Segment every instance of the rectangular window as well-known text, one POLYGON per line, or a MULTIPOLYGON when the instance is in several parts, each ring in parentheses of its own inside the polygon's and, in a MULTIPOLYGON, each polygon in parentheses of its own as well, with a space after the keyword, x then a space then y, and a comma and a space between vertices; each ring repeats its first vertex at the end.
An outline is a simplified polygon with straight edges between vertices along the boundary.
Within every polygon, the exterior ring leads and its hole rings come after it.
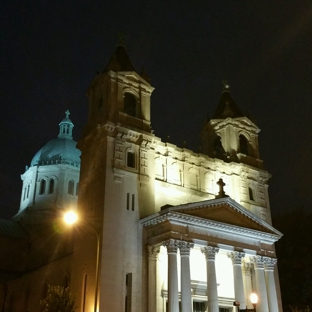
POLYGON ((126 209, 129 210, 129 204, 130 206, 129 200, 130 202, 130 195, 131 194, 127 193, 127 202, 126 209))
POLYGON ((135 196, 136 195, 132 194, 132 211, 134 211, 135 203, 135 196))
POLYGON ((127 275, 126 273, 126 290, 125 295, 126 293, 125 300, 125 312, 131 312, 131 308, 132 294, 132 273, 128 273, 127 275))

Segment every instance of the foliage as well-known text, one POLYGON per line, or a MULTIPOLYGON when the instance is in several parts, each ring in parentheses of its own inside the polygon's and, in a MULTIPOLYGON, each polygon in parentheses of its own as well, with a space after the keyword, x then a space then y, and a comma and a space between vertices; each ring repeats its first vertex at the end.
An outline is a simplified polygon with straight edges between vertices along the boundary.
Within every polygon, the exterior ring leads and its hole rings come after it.
POLYGON ((56 286, 48 285, 48 289, 46 297, 42 300, 40 301, 40 305, 42 309, 42 312, 74 312, 76 308, 75 305, 75 299, 72 297, 70 291, 69 293, 69 288, 65 288, 61 286, 56 286))
POLYGON ((276 244, 276 249, 278 260, 278 267, 284 312, 301 312, 311 311, 307 307, 312 301, 312 217, 312 213, 307 211, 302 208, 297 208, 293 210, 277 216, 273 219, 273 226, 285 235, 276 244))
POLYGON ((292 312, 312 312, 309 307, 309 306, 305 308, 303 309, 305 310, 299 309, 296 307, 294 308, 290 306, 292 312))

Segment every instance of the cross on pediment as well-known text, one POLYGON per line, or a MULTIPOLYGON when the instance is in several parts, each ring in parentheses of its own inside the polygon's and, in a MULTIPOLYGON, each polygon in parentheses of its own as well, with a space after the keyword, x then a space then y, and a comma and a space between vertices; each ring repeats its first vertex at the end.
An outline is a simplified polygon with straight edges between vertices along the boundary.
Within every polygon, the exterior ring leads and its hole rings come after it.
POLYGON ((227 185, 223 182, 222 178, 220 178, 217 183, 219 186, 219 192, 217 196, 216 194, 216 198, 230 197, 228 195, 227 196, 224 190, 224 186, 227 185))

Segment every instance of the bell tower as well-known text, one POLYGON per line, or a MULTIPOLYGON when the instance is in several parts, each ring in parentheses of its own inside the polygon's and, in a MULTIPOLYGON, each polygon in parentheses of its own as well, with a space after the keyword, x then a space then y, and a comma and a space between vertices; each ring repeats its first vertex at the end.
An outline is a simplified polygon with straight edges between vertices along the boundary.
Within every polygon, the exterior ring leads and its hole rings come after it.
POLYGON ((254 122, 244 114, 243 114, 230 95, 230 87, 227 82, 223 82, 223 88, 220 100, 211 120, 208 120, 203 129, 202 134, 202 138, 203 152, 213 158, 218 158, 228 162, 234 162, 243 163, 255 167, 262 168, 262 162, 260 158, 258 143, 258 134, 260 130, 254 122))
POLYGON ((87 93, 89 100, 89 110, 87 126, 85 130, 88 132, 99 124, 108 122, 125 126, 146 132, 151 132, 150 101, 151 94, 154 89, 150 84, 147 76, 143 71, 140 76, 135 70, 127 54, 123 44, 119 44, 110 60, 102 73, 97 74, 90 86, 87 93))
POLYGON ((94 78, 88 90, 89 105, 88 120, 82 137, 79 141, 77 146, 81 151, 81 163, 78 206, 78 211, 82 219, 86 220, 96 232, 98 245, 96 249, 96 238, 94 234, 81 237, 75 247, 73 260, 77 285, 83 279, 92 285, 85 294, 78 288, 73 290, 82 300, 78 310, 88 306, 94 308, 94 298, 97 291, 94 286, 97 280, 95 266, 99 268, 98 299, 96 308, 100 311, 124 311, 124 307, 132 302, 133 311, 141 312, 143 299, 141 291, 143 278, 142 267, 142 231, 138 225, 139 219, 155 213, 154 185, 155 181, 154 167, 155 153, 153 147, 154 135, 151 128, 150 100, 153 89, 145 73, 137 74, 127 54, 123 44, 119 44, 104 70, 94 78), (95 259, 100 259, 97 266, 95 259), (95 254, 97 248, 99 254, 95 254))

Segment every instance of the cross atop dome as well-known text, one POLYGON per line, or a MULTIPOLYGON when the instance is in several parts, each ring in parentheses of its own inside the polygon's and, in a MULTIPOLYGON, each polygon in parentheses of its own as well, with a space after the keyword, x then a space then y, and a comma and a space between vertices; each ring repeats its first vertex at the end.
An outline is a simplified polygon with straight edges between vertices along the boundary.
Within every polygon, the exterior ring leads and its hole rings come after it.
POLYGON ((70 112, 71 111, 67 110, 65 112, 65 118, 59 123, 60 129, 58 137, 60 138, 73 139, 72 135, 72 131, 74 126, 72 122, 69 118, 70 112))

